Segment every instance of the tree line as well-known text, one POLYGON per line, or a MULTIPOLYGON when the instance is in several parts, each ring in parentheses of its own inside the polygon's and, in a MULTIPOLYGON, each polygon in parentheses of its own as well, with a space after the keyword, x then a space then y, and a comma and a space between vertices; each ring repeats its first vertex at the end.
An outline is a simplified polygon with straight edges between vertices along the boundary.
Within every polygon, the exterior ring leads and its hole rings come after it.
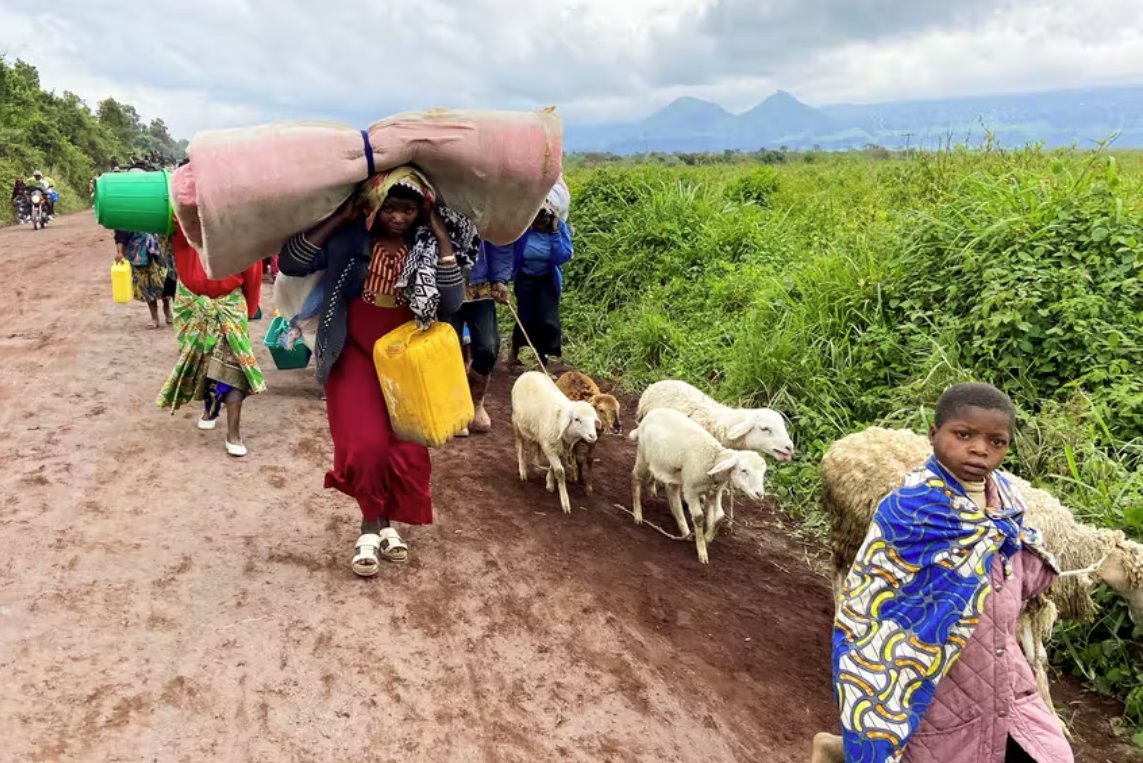
MULTIPOLYGON (((69 91, 58 94, 43 89, 36 66, 19 59, 10 62, 0 55, 0 180, 10 189, 17 178, 28 178, 37 168, 55 180, 66 209, 74 209, 88 199, 89 184, 94 177, 112 168, 147 164, 159 166, 174 164, 185 156, 187 141, 174 139, 162 119, 156 118, 146 124, 133 106, 108 98, 100 102, 93 111, 79 95, 69 91)), ((13 209, 5 203, 0 209, 0 221, 10 221, 13 209)))

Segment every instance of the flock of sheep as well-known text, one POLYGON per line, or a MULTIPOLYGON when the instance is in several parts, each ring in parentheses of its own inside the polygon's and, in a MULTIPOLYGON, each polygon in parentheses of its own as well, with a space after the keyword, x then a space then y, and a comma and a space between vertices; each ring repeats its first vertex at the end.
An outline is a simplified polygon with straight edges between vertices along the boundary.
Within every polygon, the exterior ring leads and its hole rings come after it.
MULTIPOLYGON (((685 382, 670 380, 651 384, 639 399, 636 428, 629 437, 638 444, 632 479, 633 515, 642 524, 641 498, 643 487, 663 485, 682 539, 693 534, 700 562, 709 563, 708 547, 724 518, 723 495, 732 487, 756 500, 763 496, 766 467, 762 454, 786 462, 794 456, 794 448, 781 413, 768 409, 727 408, 685 382), (693 522, 693 532, 684 515, 684 502, 693 522)), ((1081 522, 1051 494, 1014 477, 1027 502, 1026 522, 1041 531, 1045 544, 1066 571, 1046 594, 1028 603, 1019 621, 1019 641, 1048 707, 1053 708, 1048 686, 1046 646, 1058 617, 1089 623, 1098 612, 1091 593, 1096 584, 1105 583, 1127 601, 1132 621, 1143 624, 1143 545, 1127 539, 1123 532, 1092 527, 1081 522)), ((556 381, 540 371, 521 374, 512 391, 512 416, 521 480, 527 481, 530 461, 547 468, 547 489, 559 493, 562 510, 570 512, 567 484, 568 474, 590 493, 592 453, 600 431, 620 432, 619 403, 613 396, 601 394, 596 384, 583 373, 569 372, 556 381)), ((928 438, 909 431, 873 427, 833 442, 822 461, 823 505, 830 522, 834 593, 838 592, 864 538, 876 506, 909 472, 932 455, 928 438)))
MULTIPOLYGON (((633 511, 636 523, 642 524, 641 495, 643 485, 663 485, 682 539, 692 534, 684 513, 684 500, 691 515, 699 561, 709 563, 708 547, 725 515, 722 505, 723 495, 731 486, 757 501, 764 495, 766 464, 760 454, 768 454, 783 462, 792 458, 795 452, 782 415, 770 409, 727 408, 685 382, 669 380, 650 385, 639 400, 637 427, 629 437, 638 443, 635 468, 632 475, 633 511)), ((512 391, 512 418, 521 480, 527 481, 530 461, 547 470, 547 487, 550 492, 558 491, 563 512, 571 512, 566 477, 582 482, 591 493, 590 468, 599 431, 620 431, 619 403, 613 396, 601 394, 595 382, 581 372, 568 372, 555 381, 543 372, 526 372, 517 379, 512 391)))

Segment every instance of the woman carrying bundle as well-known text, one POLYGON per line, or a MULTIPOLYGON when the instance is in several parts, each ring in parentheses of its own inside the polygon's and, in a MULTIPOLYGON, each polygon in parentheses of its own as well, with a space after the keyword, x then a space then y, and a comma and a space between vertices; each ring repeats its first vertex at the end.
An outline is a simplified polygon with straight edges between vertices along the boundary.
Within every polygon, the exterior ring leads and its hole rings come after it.
POLYGON ((174 412, 190 400, 203 400, 204 410, 197 424, 200 430, 215 430, 222 405, 226 406, 228 428, 226 442, 227 454, 242 458, 248 451, 242 440, 240 426, 242 405, 245 397, 265 391, 264 378, 253 352, 247 322, 258 312, 261 286, 261 262, 238 274, 222 279, 209 279, 197 254, 177 224, 170 242, 178 278, 174 308, 174 319, 180 355, 157 400, 157 404, 174 412))
POLYGON ((391 522, 421 525, 432 523, 429 452, 423 445, 396 440, 371 356, 376 340, 412 319, 422 329, 458 310, 464 299, 463 267, 470 267, 478 258, 479 242, 473 223, 437 202, 432 187, 416 169, 406 166, 373 175, 357 193, 326 221, 288 240, 281 249, 278 266, 283 275, 301 277, 322 270, 323 307, 314 350, 317 379, 325 386, 328 419, 334 446, 334 462, 324 484, 356 499, 362 514, 361 533, 354 545, 352 571, 363 577, 377 575, 380 560, 406 562, 408 549, 391 522))

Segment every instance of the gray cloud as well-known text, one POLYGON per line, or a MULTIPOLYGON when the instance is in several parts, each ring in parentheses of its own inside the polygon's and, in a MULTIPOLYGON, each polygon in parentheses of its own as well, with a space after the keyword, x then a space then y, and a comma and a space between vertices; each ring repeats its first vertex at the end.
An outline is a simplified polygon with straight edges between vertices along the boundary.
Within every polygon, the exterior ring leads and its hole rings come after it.
POLYGON ((649 79, 654 85, 700 84, 725 75, 765 76, 781 72, 794 64, 807 63, 820 54, 850 44, 887 42, 934 29, 960 29, 976 27, 995 15, 1022 5, 1035 5, 1037 0, 806 0, 714 0, 710 4, 690 11, 690 20, 670 44, 662 46, 648 73, 649 79))
POLYGON ((539 4, 521 0, 394 0, 373 4, 350 0, 201 0, 192 4, 170 0, 108 4, 59 0, 47 5, 27 0, 9 0, 0 6, 0 50, 38 65, 48 86, 75 91, 92 101, 110 94, 133 101, 147 115, 163 115, 178 133, 276 118, 332 117, 361 124, 397 111, 430 106, 528 108, 556 103, 569 118, 594 120, 636 117, 678 95, 693 94, 745 108, 780 86, 804 98, 860 100, 916 94, 920 86, 933 97, 978 87, 1074 85, 1143 73, 1138 43, 1143 40, 1143 22, 1132 7, 1138 0, 760 0, 565 0, 539 4))

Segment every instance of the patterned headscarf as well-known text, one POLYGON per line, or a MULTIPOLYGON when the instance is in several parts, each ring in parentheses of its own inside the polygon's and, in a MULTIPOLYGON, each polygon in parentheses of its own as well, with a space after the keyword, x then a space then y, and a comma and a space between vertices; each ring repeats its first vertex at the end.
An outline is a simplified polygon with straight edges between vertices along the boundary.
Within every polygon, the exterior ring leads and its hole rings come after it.
MULTIPOLYGON (((366 227, 371 229, 377 214, 392 189, 400 184, 415 190, 425 198, 425 218, 434 210, 440 215, 450 239, 459 266, 464 270, 471 268, 479 257, 480 241, 475 225, 471 220, 440 203, 432 186, 416 168, 406 165, 391 170, 379 172, 367 180, 358 191, 359 204, 366 217, 366 227)), ((418 326, 423 330, 427 329, 437 317, 440 297, 436 279, 437 272, 438 244, 429 224, 421 224, 412 232, 412 243, 396 285, 400 301, 409 307, 418 326)))
POLYGON ((406 187, 417 192, 424 198, 426 212, 436 200, 436 193, 426 178, 415 168, 409 165, 404 165, 390 170, 379 172, 364 182, 358 192, 358 203, 365 215, 366 228, 371 230, 377 214, 392 189, 398 185, 406 187))

